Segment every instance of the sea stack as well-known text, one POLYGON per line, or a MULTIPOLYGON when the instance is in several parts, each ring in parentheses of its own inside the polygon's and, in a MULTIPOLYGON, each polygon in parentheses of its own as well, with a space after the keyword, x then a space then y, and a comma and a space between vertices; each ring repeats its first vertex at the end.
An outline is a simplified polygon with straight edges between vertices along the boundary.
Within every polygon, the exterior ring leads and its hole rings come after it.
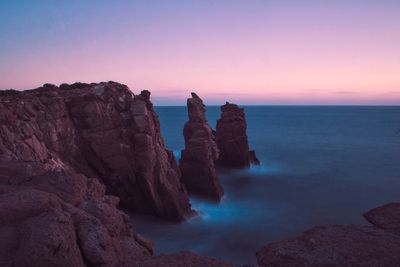
POLYGON ((218 159, 219 153, 213 132, 206 119, 205 114, 205 106, 202 101, 195 93, 191 93, 192 97, 187 100, 187 104, 189 119, 185 124, 183 132, 185 141, 185 149, 181 151, 180 168, 182 175, 182 180, 189 192, 198 195, 207 197, 218 200, 223 196, 223 189, 219 182, 215 168, 214 162, 218 159))
POLYGON ((220 153, 219 157, 216 163, 221 166, 229 168, 247 168, 252 164, 259 165, 260 163, 255 154, 255 150, 249 150, 248 139, 246 131, 247 131, 247 125, 245 117, 244 109, 235 104, 227 103, 221 107, 221 118, 217 121, 216 134, 216 140, 220 153))
MULTIPOLYGON (((1 170, 2 175, 9 173, 11 178, 0 182, 7 185, 24 185, 26 177, 10 174, 24 170, 28 174, 34 175, 33 171, 37 169, 39 174, 54 170, 69 170, 89 178, 97 177, 107 186, 107 192, 119 196, 122 205, 133 211, 150 214, 173 220, 184 220, 191 212, 187 192, 180 180, 180 172, 172 153, 165 149, 157 116, 150 101, 150 92, 144 91, 135 96, 126 86, 115 82, 105 82, 96 84, 75 83, 71 85, 63 84, 59 87, 49 84, 34 90, 24 91, 2 91, 0 97, 0 163, 8 169, 1 170)), ((28 183, 38 183, 46 178, 41 178, 28 183)))

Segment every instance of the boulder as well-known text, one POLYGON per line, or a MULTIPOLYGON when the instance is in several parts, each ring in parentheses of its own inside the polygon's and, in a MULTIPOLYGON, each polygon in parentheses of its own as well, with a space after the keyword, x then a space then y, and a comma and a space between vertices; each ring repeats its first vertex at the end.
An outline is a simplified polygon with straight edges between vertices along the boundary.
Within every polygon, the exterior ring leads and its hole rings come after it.
POLYGON ((25 186, 1 186, 0 195, 0 237, 2 241, 0 247, 0 266, 116 266, 129 262, 133 262, 145 257, 151 257, 149 248, 136 241, 128 216, 119 210, 107 200, 110 196, 103 195, 96 200, 92 197, 84 199, 78 206, 74 206, 72 202, 67 202, 54 193, 29 188, 25 186), (84 203, 95 201, 95 208, 84 203), (124 245, 128 242, 132 243, 129 247, 124 245))
POLYGON ((364 218, 369 222, 375 226, 384 230, 392 231, 400 233, 400 203, 390 203, 370 210, 363 214, 364 218))

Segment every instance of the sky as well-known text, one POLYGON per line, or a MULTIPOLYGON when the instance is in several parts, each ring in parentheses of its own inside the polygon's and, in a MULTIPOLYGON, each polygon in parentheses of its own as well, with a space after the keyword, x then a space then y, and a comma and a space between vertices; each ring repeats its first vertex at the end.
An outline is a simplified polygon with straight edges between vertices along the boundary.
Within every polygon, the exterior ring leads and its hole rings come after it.
POLYGON ((151 91, 153 102, 158 105, 183 105, 191 90, 197 92, 207 104, 218 104, 228 101, 240 104, 374 104, 400 104, 400 0, 394 0, 224 0, 162 1, 106 0, 0 0, 0 89, 31 89, 46 83, 98 82, 111 80, 127 84, 135 94, 146 88, 151 91))

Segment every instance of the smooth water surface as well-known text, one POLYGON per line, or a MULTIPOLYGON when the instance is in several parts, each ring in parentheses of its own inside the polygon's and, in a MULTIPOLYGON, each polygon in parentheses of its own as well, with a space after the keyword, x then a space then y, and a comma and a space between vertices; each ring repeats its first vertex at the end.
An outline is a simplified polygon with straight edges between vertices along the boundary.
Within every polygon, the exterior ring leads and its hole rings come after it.
MULTIPOLYGON (((255 150, 263 166, 246 170, 220 174, 220 179, 225 191, 225 196, 220 204, 210 203, 201 199, 191 198, 193 208, 199 212, 199 216, 181 224, 168 223, 155 218, 137 215, 132 216, 136 230, 154 241, 156 254, 184 250, 191 250, 200 254, 223 259, 236 263, 255 263, 255 252, 267 243, 298 235, 304 230, 320 224, 366 224, 361 214, 369 209, 388 202, 400 201, 400 107, 304 106, 246 106, 245 110, 248 124, 248 135, 251 148, 255 150)), ((155 107, 160 119, 163 136, 167 147, 178 156, 184 145, 182 133, 184 123, 187 119, 186 107, 155 107)), ((207 107, 207 116, 211 126, 215 128, 216 121, 219 116, 219 107, 207 107)))

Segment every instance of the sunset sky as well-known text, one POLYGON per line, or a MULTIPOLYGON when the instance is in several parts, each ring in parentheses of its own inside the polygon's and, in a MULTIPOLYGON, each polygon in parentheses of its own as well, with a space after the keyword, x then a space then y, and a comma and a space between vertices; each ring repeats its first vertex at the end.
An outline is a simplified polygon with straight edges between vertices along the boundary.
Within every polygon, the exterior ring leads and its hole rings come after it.
POLYGON ((277 0, 243 1, 227 0, 170 1, 56 0, 0 0, 0 88, 28 89, 37 87, 44 83, 116 81, 127 84, 135 93, 144 88, 150 90, 155 104, 168 105, 184 104, 191 91, 196 91, 209 104, 218 104, 228 100, 242 104, 400 104, 400 0, 394 0, 277 0))

